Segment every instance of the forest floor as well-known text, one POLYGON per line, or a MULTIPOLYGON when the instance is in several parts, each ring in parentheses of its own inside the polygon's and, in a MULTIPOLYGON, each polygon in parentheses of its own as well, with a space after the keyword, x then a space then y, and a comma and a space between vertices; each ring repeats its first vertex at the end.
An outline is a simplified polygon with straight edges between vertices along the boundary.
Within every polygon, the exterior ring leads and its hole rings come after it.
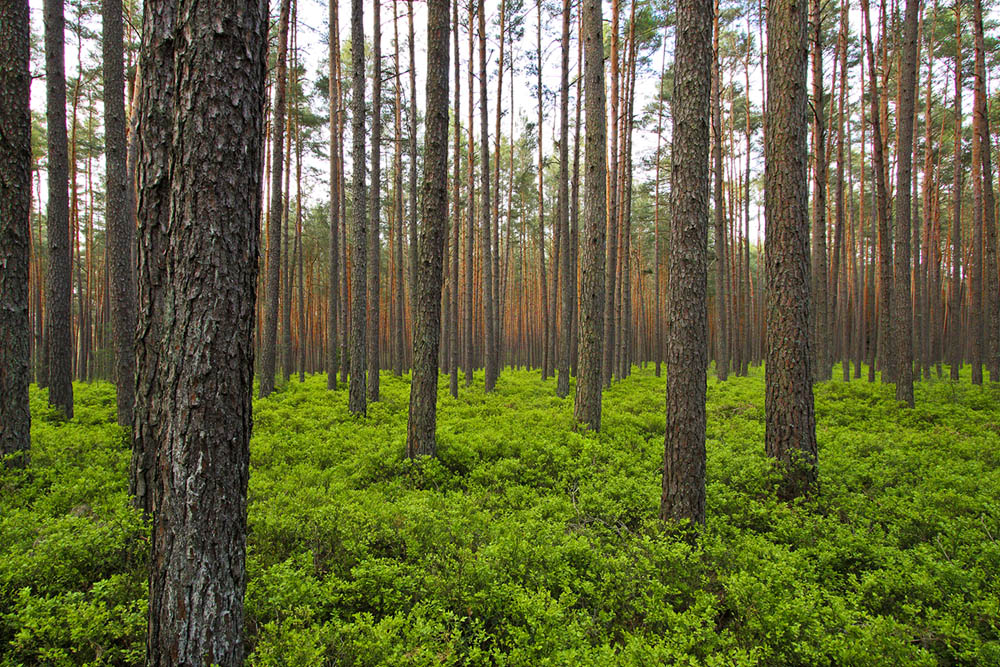
MULTIPOLYGON (((710 376, 708 394, 707 525, 695 538, 657 520, 663 450, 665 381, 649 369, 640 371, 606 392, 601 435, 574 432, 571 399, 561 400, 537 372, 504 371, 495 394, 486 396, 480 383, 452 400, 442 380, 438 415, 439 458, 412 463, 404 458, 409 380, 382 374, 382 398, 362 420, 349 417, 345 389, 328 394, 323 375, 292 383, 254 405, 246 610, 249 665, 653 665, 999 665, 1000 656, 1000 389, 939 381, 918 383, 912 411, 893 401, 891 385, 835 381, 816 385, 821 489, 813 499, 786 504, 775 498, 776 477, 764 452, 764 372, 719 383, 710 376)), ((143 654, 148 530, 127 502, 128 451, 115 419, 113 386, 77 384, 76 419, 59 424, 45 405, 45 393, 32 389, 32 468, 0 473, 0 664, 139 664, 143 654)))

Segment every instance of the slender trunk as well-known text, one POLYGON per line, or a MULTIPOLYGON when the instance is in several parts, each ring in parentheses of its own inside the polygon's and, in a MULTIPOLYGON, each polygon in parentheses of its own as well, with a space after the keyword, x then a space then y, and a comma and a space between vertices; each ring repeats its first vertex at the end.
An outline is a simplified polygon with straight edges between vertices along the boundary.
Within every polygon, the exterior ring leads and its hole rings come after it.
POLYGON ((557 396, 564 399, 569 393, 569 373, 570 369, 572 301, 575 297, 575 288, 570 287, 575 281, 570 280, 571 263, 570 258, 572 250, 570 246, 568 207, 576 204, 569 201, 569 153, 568 148, 569 136, 568 115, 569 93, 569 63, 571 8, 571 0, 563 0, 561 80, 560 87, 560 106, 559 185, 557 210, 558 216, 558 231, 562 248, 560 273, 564 277, 561 295, 561 336, 558 360, 557 396))
MULTIPOLYGON (((719 27, 718 0, 715 0, 715 10, 713 14, 713 57, 711 65, 711 124, 713 139, 713 151, 714 187, 713 191, 714 211, 714 231, 716 269, 715 276, 716 333, 716 371, 719 381, 726 381, 729 371, 729 360, 726 286, 728 262, 727 255, 723 192, 721 88, 719 54, 719 27)), ((680 211, 674 209, 675 215, 680 215, 680 211)), ((669 295, 676 299, 672 290, 669 295)))
POLYGON ((382 68, 380 1, 372 2, 373 9, 373 71, 371 175, 370 196, 370 222, 368 231, 367 284, 367 375, 367 402, 374 402, 380 400, 380 329, 381 205, 382 68))
POLYGON ((581 12, 585 59, 584 68, 586 103, 586 130, 584 236, 581 261, 581 281, 579 339, 579 373, 577 379, 574 410, 575 421, 593 430, 601 430, 602 341, 605 321, 604 306, 605 283, 606 183, 607 158, 606 153, 605 98, 602 12, 600 0, 582 0, 581 12))
POLYGON ((497 366, 498 356, 496 350, 497 343, 495 328, 493 272, 495 267, 493 262, 492 233, 490 213, 491 202, 490 191, 490 161, 486 56, 486 37, 484 0, 479 0, 478 22, 479 32, 479 48, 481 133, 480 142, 482 161, 481 225, 482 237, 482 291, 484 304, 485 356, 485 392, 491 392, 495 388, 498 372, 497 366))
POLYGON ((340 199, 338 155, 338 148, 340 140, 338 117, 340 113, 340 101, 337 92, 339 85, 339 45, 338 20, 339 2, 330 2, 328 6, 329 14, 328 34, 329 94, 330 169, 329 184, 330 205, 329 210, 330 237, 329 242, 329 270, 328 331, 326 364, 328 389, 337 390, 337 359, 340 333, 339 322, 339 278, 338 263, 339 255, 338 238, 340 222, 340 199))
POLYGON ((275 78, 275 96, 272 116, 271 165, 271 197, 267 231, 267 278, 263 353, 259 391, 262 398, 274 391, 275 383, 277 348, 277 335, 281 281, 281 242, 283 150, 285 124, 286 68, 290 0, 282 0, 280 8, 278 40, 277 67, 275 78))

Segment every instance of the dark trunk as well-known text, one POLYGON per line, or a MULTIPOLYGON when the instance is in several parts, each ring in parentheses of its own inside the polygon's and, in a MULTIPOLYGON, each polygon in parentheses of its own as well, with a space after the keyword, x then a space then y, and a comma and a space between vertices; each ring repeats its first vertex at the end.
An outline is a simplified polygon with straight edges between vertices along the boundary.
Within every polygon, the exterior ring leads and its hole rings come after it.
POLYGON ((428 0, 428 13, 425 151, 425 176, 423 198, 426 224, 421 226, 418 244, 419 268, 417 275, 417 307, 414 320, 414 366, 411 387, 407 441, 407 455, 412 458, 424 455, 434 455, 436 450, 435 438, 439 340, 440 334, 442 270, 445 221, 448 213, 447 190, 449 32, 449 9, 447 0, 428 0))
POLYGON ((28 0, 16 0, 0 5, 0 129, 0 209, 0 309, 4 314, 0 319, 0 459, 9 467, 26 467, 29 462, 30 430, 29 395, 30 373, 30 343, 29 304, 31 177, 29 38, 30 32, 28 0))

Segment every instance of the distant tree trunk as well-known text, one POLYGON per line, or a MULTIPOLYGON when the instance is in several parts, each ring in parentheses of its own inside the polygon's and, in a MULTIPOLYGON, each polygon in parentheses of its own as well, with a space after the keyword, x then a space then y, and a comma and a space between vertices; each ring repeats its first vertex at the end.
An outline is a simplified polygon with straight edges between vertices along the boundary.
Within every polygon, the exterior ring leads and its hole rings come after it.
POLYGON ((784 477, 780 496, 790 498, 807 493, 816 483, 817 452, 810 345, 810 284, 808 204, 806 63, 807 55, 807 3, 803 0, 777 0, 769 4, 767 17, 768 51, 767 86, 767 110, 765 116, 765 262, 767 286, 766 338, 767 342, 765 411, 766 415, 765 446, 768 455, 776 459, 784 477))
POLYGON ((654 211, 654 274, 655 326, 653 359, 655 363, 655 376, 660 378, 664 345, 663 316, 660 269, 662 260, 660 220, 660 201, 661 167, 662 162, 661 153, 664 98, 662 88, 666 72, 666 48, 661 58, 661 68, 656 100, 657 106, 657 146, 655 156, 654 211))
POLYGON ((868 0, 862 0, 863 11, 865 18, 865 38, 868 60, 871 104, 871 119, 873 131, 873 168, 875 179, 875 217, 877 222, 879 281, 877 343, 883 382, 895 381, 896 366, 894 358, 894 351, 890 337, 890 318, 893 284, 892 248, 888 217, 888 199, 886 181, 886 171, 883 147, 884 127, 881 120, 879 93, 872 42, 868 0))
POLYGON ((338 161, 340 136, 338 119, 340 112, 340 102, 338 93, 340 72, 339 67, 339 27, 338 14, 339 2, 329 2, 328 7, 329 14, 328 43, 329 86, 330 178, 330 197, 329 218, 330 228, 329 251, 329 275, 328 332, 326 365, 327 373, 327 386, 329 390, 337 390, 337 373, 339 338, 339 270, 338 263, 339 255, 338 238, 340 223, 340 190, 338 161))
POLYGON ((47 130, 48 184, 47 222, 49 251, 48 297, 46 305, 47 324, 49 404, 60 410, 67 419, 73 416, 71 285, 72 277, 72 259, 69 235, 68 168, 68 146, 66 132, 66 91, 64 49, 64 23, 63 3, 59 0, 45 0, 44 5, 47 104, 46 111, 47 130))
POLYGON ((395 257, 395 287, 392 305, 394 324, 389 332, 393 348, 393 372, 397 377, 401 376, 404 363, 405 331, 405 293, 403 252, 404 216, 402 165, 402 89, 400 63, 397 2, 393 6, 395 93, 394 115, 395 125, 394 131, 393 196, 395 239, 394 253, 395 257))
MULTIPOLYGON (((716 372, 719 381, 726 381, 729 371, 729 334, 727 318, 727 281, 728 256, 726 244, 726 228, 724 215, 722 141, 721 89, 719 53, 719 29, 718 0, 715 1, 715 9, 712 13, 713 35, 712 40, 713 56, 710 64, 712 148, 712 155, 714 174, 714 223, 716 266, 715 281, 716 329, 716 372)), ((696 301, 697 293, 690 293, 691 286, 678 281, 677 286, 684 296, 672 290, 668 291, 668 298, 681 298, 685 305, 700 306, 696 301)), ((680 210, 673 208, 674 219, 691 220, 697 209, 680 210)), ((681 179, 697 178, 697 174, 689 174, 680 174, 681 179)), ((690 438, 685 438, 676 444, 691 446, 690 438)), ((696 248, 685 243, 686 252, 697 252, 696 248)), ((695 119, 697 111, 693 107, 687 110, 695 119)), ((686 358, 682 363, 693 363, 695 358, 686 358)), ((703 45, 696 43, 688 47, 700 49, 703 45)), ((686 148, 675 144, 674 148, 687 152, 686 148)), ((679 275, 677 281, 685 280, 687 276, 679 275)), ((676 391, 684 391, 684 387, 677 385, 676 391)), ((706 312, 705 336, 707 337, 707 316, 706 312)), ((698 146, 693 144, 691 151, 698 150, 698 146)), ((700 187, 700 183, 694 182, 693 186, 700 187)), ((684 342, 691 346, 692 339, 684 342)), ((689 8, 690 12, 702 8, 689 8)), ((702 498, 702 516, 704 502, 702 498)), ((705 204, 707 213, 707 198, 705 204)))
POLYGON ((840 265, 845 268, 834 267, 834 280, 837 287, 841 315, 834 312, 834 318, 839 317, 842 321, 839 338, 841 347, 842 377, 844 382, 850 382, 850 359, 852 323, 852 314, 850 308, 851 279, 855 274, 847 266, 847 254, 851 253, 851 261, 853 266, 853 244, 850 239, 853 228, 848 219, 845 226, 844 179, 845 175, 845 117, 847 82, 848 0, 841 0, 840 15, 840 25, 837 47, 837 60, 840 69, 839 76, 837 127, 837 160, 835 202, 835 243, 841 254, 840 265))
POLYGON ((709 182, 709 125, 711 84, 713 65, 713 3, 709 0, 682 0, 677 6, 676 53, 673 104, 673 123, 670 248, 668 271, 667 315, 670 334, 667 343, 666 434, 660 519, 705 523, 705 504, 706 372, 708 361, 707 252, 709 182))
POLYGON ((607 170, 603 33, 601 0, 582 0, 581 14, 585 56, 584 71, 586 102, 586 143, 585 166, 584 241, 582 245, 579 332, 579 363, 574 410, 575 420, 593 430, 601 430, 601 400, 604 323, 606 200, 606 174, 607 170))
MULTIPOLYGON (((452 237, 451 258, 451 293, 452 305, 450 314, 451 318, 448 335, 452 338, 450 370, 450 394, 457 399, 458 393, 458 372, 460 355, 458 327, 459 314, 459 266, 461 215, 461 183, 460 170, 462 137, 461 130, 461 115, 459 43, 459 31, 458 0, 453 0, 453 41, 455 65, 455 82, 454 115, 455 134, 453 175, 454 189, 454 215, 451 227, 452 237)), ((416 249, 414 243, 411 252, 416 249)), ((414 275, 416 266, 414 261, 414 275)))
POLYGON ((617 198, 619 100, 619 0, 612 0, 612 7, 610 46, 610 116, 611 120, 610 153, 608 168, 608 198, 606 203, 607 211, 605 305, 604 340, 602 377, 605 385, 610 388, 614 366, 615 338, 616 331, 615 310, 618 258, 618 202, 617 198))
POLYGON ((127 149, 124 93, 123 32, 123 20, 121 0, 107 0, 102 4, 105 132, 107 175, 107 252, 110 276, 111 318, 115 365, 114 377, 117 393, 117 413, 119 426, 131 427, 135 388, 134 342, 135 330, 135 288, 133 274, 132 246, 134 241, 134 221, 128 206, 127 149))
POLYGON ((29 363, 30 356, 29 291, 30 270, 31 150, 29 43, 31 35, 28 0, 14 0, 0 5, 0 129, 0 210, 0 310, 4 313, 0 320, 0 457, 8 467, 28 467, 30 439, 29 386, 31 377, 29 363))
POLYGON ((983 381, 984 333, 984 240, 983 217, 982 162, 979 122, 981 122, 978 106, 979 86, 978 71, 974 71, 973 135, 971 145, 971 173, 973 200, 972 221, 973 232, 971 265, 969 275, 971 284, 968 317, 968 342, 970 354, 971 374, 971 384, 982 385, 983 381))
MULTIPOLYGON (((469 40, 468 49, 468 79, 469 93, 467 170, 468 184, 467 207, 467 219, 465 239, 466 243, 464 271, 464 328, 463 326, 465 369, 465 386, 469 387, 473 383, 476 364, 475 357, 474 310, 473 291, 474 239, 475 235, 474 222, 475 197, 474 178, 474 126, 473 67, 472 63, 474 34, 473 27, 474 14, 477 3, 469 2, 468 33, 469 40)), ((460 68, 459 60, 456 60, 456 68, 460 68)))
POLYGON ((984 302, 985 315, 986 364, 991 384, 1000 382, 1000 296, 997 283, 997 238, 995 204, 992 176, 992 155, 987 104, 982 5, 981 0, 974 2, 975 58, 975 93, 974 122, 978 131, 974 142, 979 141, 982 160, 983 223, 986 237, 986 270, 984 302))
POLYGON ((366 414, 366 319, 367 307, 366 264, 367 242, 365 183, 365 122, 365 66, 364 49, 353 47, 364 44, 363 21, 363 0, 352 0, 351 34, 352 48, 352 87, 351 92, 352 138, 352 199, 351 260, 351 288, 352 292, 350 380, 349 391, 349 409, 352 414, 366 414))
POLYGON ((287 50, 290 0, 281 0, 278 29, 277 66, 275 77, 275 91, 271 125, 272 132, 271 151, 271 197, 267 231, 267 275, 263 353, 259 386, 260 397, 266 397, 274 391, 277 355, 277 337, 281 282, 281 225, 283 206, 282 182, 283 168, 287 73, 287 50))
POLYGON ((950 373, 951 380, 957 381, 963 360, 962 347, 962 339, 959 334, 961 327, 961 255, 962 251, 961 236, 961 197, 963 174, 961 159, 962 143, 962 72, 961 35, 962 27, 960 17, 962 5, 955 3, 956 40, 955 71, 955 96, 954 109, 955 129, 953 167, 954 175, 953 187, 951 276, 949 282, 948 310, 949 320, 947 325, 950 373))
POLYGON ((576 250, 570 247, 568 208, 577 204, 569 201, 569 153, 568 149, 569 137, 568 114, 569 92, 569 68, 571 0, 564 0, 563 7, 562 36, 562 53, 560 95, 560 142, 559 183, 557 211, 558 215, 558 231, 562 248, 560 272, 563 278, 563 285, 561 295, 561 327, 562 333, 558 358, 557 395, 562 398, 567 397, 569 390, 569 382, 572 318, 572 302, 575 297, 575 281, 570 280, 571 263, 570 256, 576 250))
POLYGON ((482 270, 484 310, 485 352, 485 392, 491 392, 495 387, 498 373, 497 366, 498 357, 496 348, 497 344, 495 326, 493 277, 492 232, 490 217, 491 200, 490 193, 490 159, 488 109, 488 81, 486 66, 486 37, 484 0, 479 0, 478 22, 479 30, 480 106, 482 133, 480 138, 482 162, 481 224, 482 232, 482 270))
MULTIPOLYGON (((572 296, 571 305, 571 314, 572 326, 570 335, 571 345, 571 372, 574 377, 578 377, 579 343, 579 258, 579 224, 580 202, 579 190, 580 178, 580 148, 581 112, 584 82, 583 69, 583 47, 584 43, 582 21, 578 9, 578 29, 577 62, 579 71, 575 107, 573 170, 570 198, 570 249, 571 267, 569 275, 569 288, 572 296)), ((513 172, 513 150, 511 156, 511 172, 513 172)), ((509 249, 509 232, 508 234, 508 251, 509 249)), ((508 216, 508 228, 510 223, 508 216)))
POLYGON ((381 256, 380 234, 381 226, 381 185, 382 81, 380 0, 373 3, 373 84, 370 207, 371 219, 368 234, 367 280, 368 298, 367 314, 368 318, 367 331, 368 344, 367 355, 367 402, 379 401, 380 395, 379 371, 380 367, 380 278, 381 256))
POLYGON ((553 362, 549 357, 549 342, 552 335, 553 324, 550 320, 547 276, 545 254, 544 176, 543 145, 543 96, 541 31, 542 17, 542 2, 537 5, 538 14, 536 59, 538 118, 536 129, 538 133, 538 247, 542 329, 542 379, 546 380, 551 373, 553 362))
POLYGON ((435 454, 436 401, 437 397, 439 339, 440 333, 442 270, 445 221, 448 213, 447 190, 449 34, 449 9, 447 0, 428 0, 428 12, 425 153, 425 175, 423 199, 425 208, 425 224, 421 226, 418 248, 420 266, 417 275, 417 300, 419 305, 415 312, 414 335, 414 366, 410 400, 407 441, 407 453, 410 458, 435 454))
POLYGON ((832 370, 828 344, 831 335, 828 319, 828 284, 826 231, 827 224, 826 211, 827 166, 825 108, 824 100, 822 6, 820 0, 810 0, 811 26, 813 31, 812 48, 813 123, 814 173, 814 183, 812 205, 812 265, 813 329, 814 381, 830 380, 832 370))
POLYGON ((137 442, 153 447, 156 477, 151 485, 153 522, 146 665, 207 664, 240 665, 243 659, 246 522, 250 432, 252 427, 253 327, 259 229, 267 22, 266 3, 188 0, 179 7, 162 0, 149 0, 145 6, 139 173, 141 236, 139 260, 141 310, 137 342, 139 376, 135 420, 137 442), (185 17, 183 32, 174 24, 178 17, 185 17), (184 131, 197 124, 203 131, 184 131))

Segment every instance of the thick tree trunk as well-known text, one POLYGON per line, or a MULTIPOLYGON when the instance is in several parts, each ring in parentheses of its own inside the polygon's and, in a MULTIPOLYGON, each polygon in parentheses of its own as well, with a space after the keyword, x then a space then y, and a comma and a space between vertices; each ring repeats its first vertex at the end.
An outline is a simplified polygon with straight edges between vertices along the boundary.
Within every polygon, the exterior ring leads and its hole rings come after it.
POLYGON ((264 328, 263 355, 259 385, 259 395, 263 398, 274 392, 277 356, 277 339, 281 284, 281 226, 283 207, 282 179, 283 169, 287 74, 287 50, 290 0, 281 0, 278 29, 277 66, 274 85, 275 91, 271 125, 272 131, 270 177, 271 194, 267 230, 267 249, 265 321, 264 328))
POLYGON ((895 299, 893 335, 896 348, 895 355, 896 399, 907 403, 912 408, 914 404, 913 383, 913 329, 910 278, 911 246, 910 248, 912 155, 917 56, 917 25, 919 0, 907 0, 905 13, 903 43, 900 77, 900 108, 897 115, 899 136, 896 175, 895 283, 894 293, 895 299))
POLYGON ((66 92, 64 52, 64 19, 62 0, 46 0, 44 6, 47 103, 46 107, 48 174, 48 192, 47 221, 49 252, 48 296, 46 305, 47 325, 49 404, 60 410, 67 419, 73 417, 71 284, 72 278, 72 260, 69 231, 68 171, 68 147, 66 131, 66 92))
POLYGON ((412 458, 424 455, 434 455, 436 450, 435 438, 439 340, 440 334, 442 270, 445 220, 448 212, 447 192, 449 30, 449 9, 447 0, 428 0, 428 12, 425 153, 425 176, 423 198, 425 209, 425 224, 421 226, 418 245, 419 263, 414 331, 414 366, 410 400, 407 441, 407 455, 412 458))
POLYGON ((765 124, 765 262, 767 286, 766 352, 765 447, 768 455, 776 459, 784 478, 781 490, 782 497, 791 498, 808 492, 816 483, 817 452, 810 344, 810 284, 808 204, 806 63, 807 57, 807 3, 803 0, 777 0, 769 5, 767 18, 768 50, 767 87, 767 108, 765 124))
MULTIPOLYGON (((366 414, 366 329, 367 295, 366 275, 367 231, 365 185, 365 103, 365 67, 364 48, 352 48, 352 83, 351 94, 352 134, 352 202, 351 255, 351 335, 349 409, 352 414, 366 414)), ((363 21, 363 0, 352 0, 351 35, 352 45, 364 44, 363 21)))
POLYGON ((0 5, 0 129, 0 210, 0 310, 0 458, 8 467, 25 467, 29 464, 30 430, 29 395, 30 373, 29 277, 30 271, 31 149, 29 46, 30 33, 28 0, 14 0, 0 5))
POLYGON ((153 522, 146 665, 210 664, 240 665, 244 657, 243 617, 249 441, 252 423, 253 327, 261 193, 260 187, 267 28, 266 3, 191 0, 176 4, 151 0, 145 6, 140 144, 140 317, 137 350, 139 377, 135 418, 137 441, 153 448, 156 474, 151 486, 153 522))
POLYGON ((708 361, 707 253, 709 183, 709 125, 711 104, 713 5, 711 0, 682 0, 678 5, 673 111, 670 249, 668 264, 667 320, 670 333, 667 343, 666 434, 660 519, 703 523, 705 519, 706 372, 708 361))
POLYGON ((582 0, 581 12, 583 27, 585 63, 584 72, 586 103, 586 119, 584 233, 581 256, 581 275, 579 330, 579 367, 576 388, 574 414, 576 421, 594 430, 601 430, 601 399, 604 325, 606 202, 606 174, 607 170, 603 33, 601 0, 582 0))

